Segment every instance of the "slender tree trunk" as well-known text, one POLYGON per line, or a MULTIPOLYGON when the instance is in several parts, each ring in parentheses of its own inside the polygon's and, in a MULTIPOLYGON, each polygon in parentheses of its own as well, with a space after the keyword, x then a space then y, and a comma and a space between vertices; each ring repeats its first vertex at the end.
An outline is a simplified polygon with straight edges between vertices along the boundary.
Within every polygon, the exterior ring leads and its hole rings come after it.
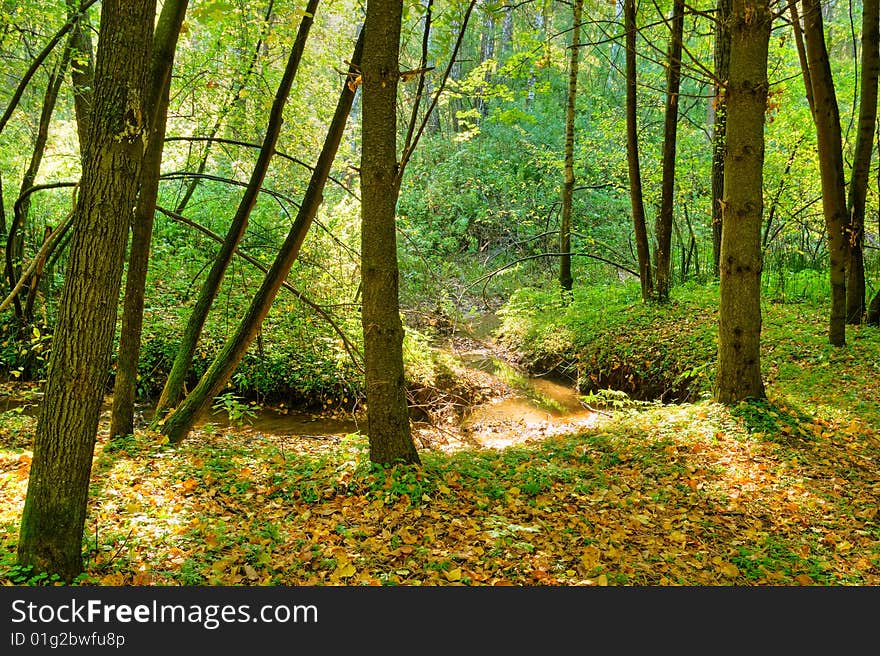
POLYGON ((172 70, 179 32, 187 10, 188 0, 166 0, 161 11, 155 34, 147 100, 148 99, 150 135, 146 149, 141 175, 138 202, 132 221, 132 236, 127 273, 113 397, 110 431, 111 436, 133 434, 134 406, 143 321, 144 298, 164 142, 172 70))
POLYGON ((171 370, 158 402, 154 422, 161 422, 167 412, 179 401, 198 341, 211 307, 218 292, 227 267, 246 229, 249 217, 257 201, 258 195, 272 158, 283 121, 283 111, 302 56, 308 35, 319 0, 309 0, 298 31, 297 37, 273 103, 263 144, 246 190, 235 214, 223 245, 215 258, 210 271, 201 289, 186 327, 171 370))
POLYGON ((86 138, 89 130, 89 118, 92 106, 94 78, 94 55, 90 30, 91 28, 87 12, 79 16, 79 6, 76 0, 67 0, 68 18, 76 21, 72 29, 71 36, 72 53, 71 78, 73 87, 74 105, 80 149, 80 153, 84 152, 86 138))
POLYGON ((728 135, 725 171, 721 253, 718 356, 715 397, 718 402, 731 404, 749 398, 761 398, 765 395, 760 365, 761 303, 760 297, 762 264, 761 231, 763 200, 764 124, 768 91, 767 72, 768 45, 772 18, 768 0, 733 0, 731 22, 730 78, 728 86, 728 135))
POLYGON ((365 40, 362 69, 363 75, 361 186, 361 220, 362 322, 364 341, 367 416, 371 462, 389 464, 399 461, 417 464, 420 460, 411 435, 407 403, 402 348, 404 333, 400 316, 398 291, 399 277, 396 244, 396 205, 401 182, 396 150, 397 96, 402 0, 368 0, 365 24, 365 40))
POLYGON ((669 49, 667 59, 667 89, 662 166, 661 205, 655 223, 655 233, 657 241, 656 262, 656 291, 657 299, 665 303, 669 298, 671 283, 671 254, 672 226, 674 218, 675 182, 675 164, 681 64, 684 12, 684 0, 674 0, 669 49))
POLYGON ((155 0, 103 0, 96 67, 93 118, 86 144, 81 190, 74 222, 72 247, 53 340, 48 379, 36 431, 33 456, 18 545, 18 564, 59 575, 69 582, 82 570, 81 551, 92 461, 101 404, 108 375, 128 227, 135 200, 144 146, 145 91, 155 12, 155 0))
POLYGON ((802 73, 805 89, 805 95, 812 115, 815 111, 815 104, 813 94, 813 85, 807 55, 803 32, 801 24, 801 19, 797 8, 798 0, 792 0, 789 4, 791 22, 793 33, 802 73))
MULTIPOLYGON (((479 63, 481 66, 494 57, 495 45, 495 26, 494 7, 490 6, 486 1, 482 3, 484 13, 483 20, 483 27, 481 35, 479 63)), ((485 118, 488 112, 488 105, 486 97, 487 90, 492 78, 491 72, 487 68, 483 75, 483 84, 477 92, 476 105, 481 117, 485 118)))
POLYGON ((866 296, 863 245, 865 222, 865 207, 877 112, 878 94, 878 73, 880 69, 880 13, 877 0, 863 0, 862 43, 859 117, 848 203, 850 231, 850 259, 848 269, 847 294, 847 323, 860 324, 866 312, 866 296))
POLYGON ((718 0, 717 7, 714 52, 714 67, 715 71, 714 91, 712 145, 713 149, 712 172, 712 203, 713 269, 716 279, 721 274, 719 269, 723 213, 721 203, 723 196, 725 145, 726 141, 726 87, 730 74, 730 38, 729 23, 731 11, 731 0, 718 0))
POLYGON ((571 270, 571 232, 573 193, 575 181, 574 170, 574 137, 580 40, 580 34, 583 0, 574 0, 573 9, 573 22, 566 110, 564 156, 564 180, 561 197, 560 254, 559 282, 564 291, 571 291, 573 282, 571 270))
POLYGON ((648 302, 653 296, 653 283, 650 256, 650 248, 645 216, 639 152, 637 114, 637 54, 636 43, 637 29, 635 0, 624 0, 624 16, 626 36, 626 85, 627 153, 630 193, 640 280, 643 300, 648 302))
MULTIPOLYGON (((284 243, 235 333, 226 343, 196 386, 166 420, 162 430, 171 442, 178 442, 188 434, 200 414, 207 408, 211 401, 224 387, 251 345, 299 253, 303 242, 323 199, 323 191, 344 132, 355 91, 345 81, 328 133, 296 218, 284 243)), ((353 78, 360 65, 363 43, 362 35, 358 40, 350 64, 349 73, 353 78)))
POLYGON ((839 347, 845 344, 846 294, 846 269, 849 261, 848 234, 848 220, 839 112, 825 40, 820 0, 803 0, 804 16, 804 32, 815 107, 814 118, 816 125, 820 175, 822 187, 823 205, 828 243, 831 293, 831 307, 829 323, 829 343, 839 347))
MULTIPOLYGON (((36 136, 29 164, 23 175, 20 190, 20 200, 15 203, 13 217, 6 244, 6 272, 10 289, 14 288, 21 277, 24 257, 24 237, 30 205, 30 196, 24 194, 34 183, 40 167, 49 135, 49 129, 56 104, 59 91, 69 62, 71 50, 69 37, 68 43, 61 57, 50 74, 45 92, 36 136)), ((31 318, 26 316, 17 295, 14 300, 15 315, 20 321, 29 322, 31 318)), ((28 288, 26 284, 23 292, 27 295, 28 288)))
MULTIPOLYGON (((261 36, 257 42, 247 68, 237 85, 231 87, 229 100, 223 104, 220 112, 210 132, 195 175, 185 189, 182 197, 176 206, 175 212, 182 215, 201 180, 200 175, 205 172, 212 144, 230 110, 242 99, 243 95, 249 84, 251 76, 262 53, 265 34, 261 36)), ((264 21, 266 26, 270 24, 274 7, 274 0, 269 0, 264 21)))

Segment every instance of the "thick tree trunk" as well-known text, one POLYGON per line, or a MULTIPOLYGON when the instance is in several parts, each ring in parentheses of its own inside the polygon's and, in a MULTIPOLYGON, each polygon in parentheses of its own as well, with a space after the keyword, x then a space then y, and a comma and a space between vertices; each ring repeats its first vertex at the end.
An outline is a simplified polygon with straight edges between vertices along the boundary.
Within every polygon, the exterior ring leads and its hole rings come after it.
POLYGON ((714 88, 712 145, 713 149, 712 170, 712 201, 713 269, 716 279, 720 274, 720 257, 723 214, 722 207, 724 176, 724 163, 726 139, 726 87, 730 74, 730 38, 729 23, 731 12, 731 0, 718 0, 714 49, 714 71, 715 75, 714 88))
POLYGON ((559 283, 564 291, 571 291, 573 282, 571 270, 571 232, 573 193, 575 181, 574 170, 574 135, 580 41, 580 34, 583 0, 574 0, 572 38, 570 53, 569 75, 566 108, 564 155, 564 178, 561 197, 561 217, 559 250, 562 254, 560 258, 559 283))
POLYGON ((761 377, 760 356, 761 314, 760 284, 762 268, 761 228, 763 202, 764 123, 768 90, 767 73, 768 47, 772 16, 767 0, 732 0, 730 78, 728 88, 728 134, 724 191, 720 275, 718 362, 714 397, 720 403, 735 403, 748 398, 762 398, 765 394, 761 377))
POLYGON ((111 356, 127 232, 135 200, 144 146, 145 92, 156 0, 103 0, 96 68, 93 119, 87 141, 81 190, 74 222, 72 247, 54 335, 45 394, 38 421, 27 494, 22 518, 18 550, 19 563, 72 580, 82 569, 81 551, 91 468, 100 410, 111 356))
POLYGON ((669 49, 667 57, 667 91, 662 162, 661 205, 655 223, 655 235, 657 240, 656 261, 656 291, 657 299, 665 303, 669 298, 671 283, 671 254, 672 226, 674 218, 675 180, 675 166, 682 46, 684 14, 684 0, 674 0, 669 49))
POLYGON ((825 40, 820 0, 803 0, 804 16, 804 31, 814 102, 814 119, 816 126, 820 173, 829 256, 829 274, 831 289, 831 306, 829 322, 829 343, 836 346, 845 345, 846 293, 846 270, 849 259, 848 236, 848 221, 839 111, 825 40))
MULTIPOLYGON (((330 127, 296 218, 283 245, 266 275, 248 310, 233 336, 229 339, 196 386, 166 420, 162 430, 171 442, 178 442, 188 434, 198 417, 208 406, 213 398, 221 392, 251 345, 277 294, 284 283, 323 200, 323 191, 342 138, 355 92, 345 80, 330 127)), ((354 78, 360 64, 364 37, 360 36, 350 63, 349 75, 354 78)))
POLYGON ((246 230, 250 215, 256 204, 259 192, 266 175, 280 133, 283 120, 283 111, 304 50, 309 31, 312 25, 319 0, 309 0, 299 27, 297 37, 271 108, 268 124, 262 147, 247 187, 233 219, 224 242, 216 256, 189 318, 170 373, 157 404, 154 423, 161 422, 167 412, 179 401, 198 341, 211 307, 235 250, 246 230))
POLYGON ((625 0, 624 13, 626 36, 626 83, 627 153, 630 195, 640 279, 643 300, 648 302, 653 296, 653 281, 650 257, 650 248, 645 216, 639 154, 637 112, 637 57, 636 40, 637 32, 635 0, 625 0))
POLYGON ((847 322, 851 324, 861 324, 866 311, 865 266, 864 268, 863 242, 865 223, 865 208, 878 102, 878 73, 880 69, 880 13, 877 0, 863 0, 860 102, 859 117, 848 202, 850 233, 850 255, 847 285, 847 322))
POLYGON ((399 461, 416 464, 420 460, 411 435, 407 403, 402 350, 404 332, 400 316, 398 291, 399 277, 396 244, 396 206, 401 182, 396 150, 397 92, 399 73, 399 48, 402 8, 402 0, 368 0, 365 24, 365 42, 362 68, 363 76, 361 183, 361 215, 362 323, 364 339, 367 415, 371 462, 389 464, 399 461))
POLYGON ((110 436, 133 434, 134 406, 143 321, 144 295, 149 262, 153 223, 158 193, 160 171, 164 144, 172 68, 179 32, 187 10, 188 0, 166 0, 157 23, 148 91, 148 99, 150 135, 143 162, 138 200, 132 224, 132 237, 127 271, 110 428, 110 436))

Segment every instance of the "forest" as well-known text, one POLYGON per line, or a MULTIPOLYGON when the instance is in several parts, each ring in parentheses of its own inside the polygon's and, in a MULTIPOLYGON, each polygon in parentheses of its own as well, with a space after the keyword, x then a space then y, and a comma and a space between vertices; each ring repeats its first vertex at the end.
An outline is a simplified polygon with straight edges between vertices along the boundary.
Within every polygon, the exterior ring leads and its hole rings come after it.
POLYGON ((18 586, 869 586, 880 585, 880 134, 877 128, 880 7, 872 0, 0 0, 0 410, 0 582, 18 586))

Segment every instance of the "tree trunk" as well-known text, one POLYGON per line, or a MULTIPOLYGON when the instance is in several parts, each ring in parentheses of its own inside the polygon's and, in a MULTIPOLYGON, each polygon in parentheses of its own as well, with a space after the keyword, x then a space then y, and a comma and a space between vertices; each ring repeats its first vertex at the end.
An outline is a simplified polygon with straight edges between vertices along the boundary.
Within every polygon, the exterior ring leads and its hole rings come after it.
POLYGON ((718 0, 717 8, 714 53, 714 71, 715 75, 714 88, 712 145, 713 149, 712 172, 712 201, 713 269, 716 279, 720 274, 720 256, 723 213, 721 204, 723 197, 725 144, 726 140, 726 87, 730 73, 730 38, 729 23, 731 11, 731 0, 718 0))
POLYGON ((559 250, 561 254, 560 261, 559 282, 564 291, 571 291, 573 282, 571 271, 571 226, 574 184, 575 184, 574 167, 574 134, 580 40, 580 27, 582 14, 583 0, 574 0, 573 9, 573 22, 566 110, 564 154, 564 180, 561 197, 561 217, 559 250))
POLYGON ((365 42, 362 69, 363 75, 361 181, 361 217, 362 323, 364 340, 367 416, 371 462, 389 464, 399 461, 417 464, 420 460, 411 435, 407 403, 402 350, 404 332, 400 316, 398 291, 399 277, 396 244, 396 205, 401 182, 396 150, 396 111, 402 0, 368 0, 365 24, 365 42))
POLYGON ((172 66, 180 28, 187 10, 188 0, 165 0, 156 29, 149 83, 148 98, 150 135, 145 153, 140 182, 140 191, 132 225, 132 236, 126 280, 113 398, 110 432, 111 436, 132 434, 134 429, 133 418, 142 330, 145 286, 148 270, 153 223, 157 199, 168 109, 172 66))
POLYGON ((78 15, 79 5, 75 0, 67 0, 68 18, 76 20, 71 33, 72 56, 71 73, 71 80, 73 87, 74 105, 80 149, 80 153, 84 152, 86 139, 89 129, 89 118, 92 106, 94 78, 94 56, 90 31, 91 27, 87 14, 78 15))
POLYGON ((245 232, 250 215, 257 202, 258 195, 273 155, 283 120, 283 111, 304 50, 309 31, 312 25, 319 0, 309 0, 299 28, 296 40, 288 60, 286 68, 273 102, 262 147, 247 187, 222 245, 205 280, 188 321, 171 370, 157 404, 154 423, 161 422, 165 415, 180 399, 186 377, 202 330, 227 268, 237 246, 245 232))
POLYGON ((815 107, 814 120, 816 125, 820 175, 822 188, 823 205, 828 243, 831 293, 831 307, 829 323, 829 343, 836 346, 845 345, 846 293, 846 269, 849 261, 848 234, 848 222, 839 112, 825 40, 820 0, 803 0, 804 16, 804 32, 815 107))
POLYGON ((667 88, 662 165, 661 204, 655 223, 655 233, 657 241, 656 264, 656 298, 662 302, 668 301, 671 285, 671 245, 675 190, 675 164, 681 64, 684 12, 684 0, 674 0, 671 24, 671 32, 667 63, 667 88))
POLYGON ((630 193, 641 288, 643 300, 648 302, 653 296, 653 283, 650 256, 650 248, 645 216, 639 155, 637 113, 637 54, 636 43, 637 29, 635 0, 625 0, 624 15, 626 38, 626 83, 627 153, 630 193))
POLYGON ((144 147, 144 119, 149 109, 143 106, 155 11, 155 0, 103 0, 96 67, 93 118, 86 146, 81 189, 74 222, 73 241, 54 335, 47 384, 37 426, 27 494, 22 517, 18 549, 19 564, 59 575, 69 582, 82 570, 81 551, 94 446, 113 342, 127 232, 135 199, 144 147))
MULTIPOLYGON (((196 173, 184 190, 183 196, 178 202, 175 209, 176 214, 183 214, 190 200, 201 180, 200 175, 205 172, 211 148, 227 114, 242 98, 244 93, 248 86, 251 76, 262 53, 264 35, 260 35, 245 73, 240 78, 237 84, 231 87, 229 100, 223 104, 220 111, 208 136, 196 173)), ((269 0, 264 21, 266 28, 271 25, 272 14, 274 7, 274 0, 269 0)))
POLYGON ((803 31, 801 25, 801 19, 797 8, 798 0, 792 0, 789 4, 790 15, 793 34, 797 50, 805 88, 805 95, 812 115, 815 111, 815 104, 813 96, 813 86, 804 39, 803 31))
MULTIPOLYGON (((210 402, 225 386, 252 343, 298 255, 303 242, 323 199, 323 191, 342 138, 355 92, 345 80, 330 127, 296 218, 285 241, 235 333, 226 343, 196 386, 166 420, 162 430, 171 442, 179 442, 188 434, 198 417, 208 406, 210 402)), ((360 64, 364 38, 360 35, 350 63, 349 75, 354 78, 360 64)))
POLYGON ((761 232, 763 201, 764 124, 768 91, 767 72, 768 45, 772 18, 768 0, 732 0, 730 71, 727 106, 728 136, 725 169, 720 275, 718 363, 715 387, 715 401, 731 404, 749 398, 765 397, 760 364, 761 306, 760 294, 762 265, 761 232))
POLYGON ((850 232, 850 255, 847 285, 847 323, 860 324, 866 312, 866 298, 863 244, 865 221, 865 207, 878 103, 878 73, 880 69, 880 13, 877 0, 864 0, 862 23, 862 41, 859 119, 853 161, 852 177, 850 183, 848 205, 850 232))

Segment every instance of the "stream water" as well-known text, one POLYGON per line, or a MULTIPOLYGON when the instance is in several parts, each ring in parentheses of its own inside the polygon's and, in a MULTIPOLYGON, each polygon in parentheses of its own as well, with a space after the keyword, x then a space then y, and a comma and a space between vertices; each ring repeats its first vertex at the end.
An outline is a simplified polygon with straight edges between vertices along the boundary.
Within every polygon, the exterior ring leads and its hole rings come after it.
MULTIPOLYGON (((484 391, 485 400, 470 407, 453 423, 442 425, 424 425, 416 427, 415 432, 423 444, 446 450, 476 446, 497 448, 544 438, 554 434, 575 432, 595 425, 597 414, 583 405, 571 382, 525 375, 499 357, 489 335, 498 322, 494 315, 487 315, 472 323, 457 337, 440 346, 460 364, 459 374, 484 391)), ((350 414, 324 414, 295 411, 266 406, 254 409, 254 416, 245 418, 242 422, 230 422, 225 411, 209 409, 203 413, 196 425, 201 428, 210 423, 218 428, 234 427, 256 433, 331 438, 353 433, 366 427, 350 414)), ((22 413, 35 416, 39 407, 40 395, 36 394, 27 400, 11 396, 0 396, 0 413, 20 407, 22 413)), ((141 404, 136 409, 136 426, 146 426, 153 416, 153 405, 141 404)), ((109 417, 111 402, 108 396, 101 411, 103 420, 109 417)))

